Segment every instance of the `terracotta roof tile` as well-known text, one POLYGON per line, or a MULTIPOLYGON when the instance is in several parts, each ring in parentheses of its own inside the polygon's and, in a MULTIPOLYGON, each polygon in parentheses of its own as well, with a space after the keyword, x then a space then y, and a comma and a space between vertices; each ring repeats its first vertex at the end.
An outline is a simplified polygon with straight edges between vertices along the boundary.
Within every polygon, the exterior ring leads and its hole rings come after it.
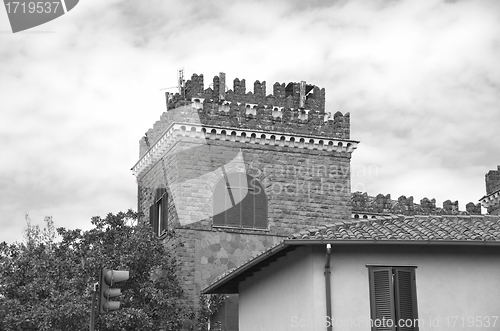
POLYGON ((326 226, 319 226, 308 231, 301 231, 299 235, 292 235, 288 239, 327 239, 350 240, 417 240, 426 241, 431 240, 466 241, 472 240, 477 241, 500 241, 500 217, 492 215, 438 215, 421 215, 405 217, 401 215, 392 215, 388 216, 380 216, 370 219, 361 219, 350 222, 335 222, 326 226))

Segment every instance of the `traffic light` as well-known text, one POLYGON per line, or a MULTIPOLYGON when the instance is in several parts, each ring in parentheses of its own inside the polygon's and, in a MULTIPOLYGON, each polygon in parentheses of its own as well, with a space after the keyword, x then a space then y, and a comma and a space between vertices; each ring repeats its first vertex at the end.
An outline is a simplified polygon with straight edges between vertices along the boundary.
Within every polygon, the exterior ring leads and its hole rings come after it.
POLYGON ((117 283, 125 281, 129 279, 129 271, 117 270, 113 270, 105 268, 101 269, 99 284, 99 290, 100 294, 99 299, 99 313, 107 313, 116 310, 120 308, 120 301, 111 301, 110 299, 117 297, 121 295, 121 289, 117 288, 109 288, 117 283))

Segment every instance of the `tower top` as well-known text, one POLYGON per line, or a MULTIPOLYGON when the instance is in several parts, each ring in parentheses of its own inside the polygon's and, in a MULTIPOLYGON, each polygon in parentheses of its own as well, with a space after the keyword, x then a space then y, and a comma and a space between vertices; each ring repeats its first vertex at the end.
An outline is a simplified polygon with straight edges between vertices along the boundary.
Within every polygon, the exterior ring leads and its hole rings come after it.
POLYGON ((325 112, 325 89, 304 82, 277 83, 273 84, 273 94, 266 95, 266 82, 257 80, 254 84, 253 92, 246 92, 246 79, 234 79, 232 91, 226 87, 226 75, 222 72, 213 78, 213 83, 206 89, 204 85, 204 76, 195 74, 186 82, 180 77, 179 84, 179 93, 166 93, 167 110, 140 141, 140 160, 133 168, 135 173, 141 173, 154 151, 163 150, 159 146, 179 135, 190 135, 207 139, 224 140, 332 152, 352 152, 359 142, 350 140, 350 114, 325 112))
MULTIPOLYGON (((208 88, 204 88, 204 76, 195 74, 180 87, 180 93, 166 93, 168 113, 183 106, 193 106, 197 111, 200 122, 204 125, 215 125, 229 128, 248 129, 342 139, 350 139, 350 115, 339 112, 334 113, 325 111, 325 89, 303 82, 275 83, 273 87, 273 94, 266 95, 266 81, 255 81, 253 91, 246 92, 246 79, 233 79, 233 89, 227 89, 225 74, 221 73, 213 78, 213 82, 208 88)), ((165 117, 178 117, 172 113, 165 117)))

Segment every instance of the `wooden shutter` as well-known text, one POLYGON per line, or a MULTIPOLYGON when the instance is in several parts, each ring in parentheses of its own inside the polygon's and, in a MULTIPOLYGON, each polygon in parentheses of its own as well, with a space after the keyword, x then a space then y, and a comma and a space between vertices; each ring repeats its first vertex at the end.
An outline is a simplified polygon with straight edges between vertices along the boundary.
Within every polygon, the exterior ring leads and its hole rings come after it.
POLYGON ((213 216, 213 225, 216 226, 223 226, 225 223, 225 213, 223 212, 218 214, 217 214, 213 216))
POLYGON ((161 230, 163 233, 163 230, 168 230, 168 196, 166 192, 165 192, 161 201, 162 209, 162 220, 160 220, 161 224, 161 230))
POLYGON ((241 202, 225 211, 225 218, 226 223, 225 225, 233 227, 240 227, 241 225, 241 202))
POLYGON ((253 186, 252 177, 248 175, 240 175, 240 181, 239 185, 240 189, 241 209, 241 226, 245 228, 254 228, 254 221, 255 217, 254 202, 253 186))
POLYGON ((218 226, 243 227, 248 228, 267 229, 268 225, 267 212, 267 198, 261 185, 252 177, 248 175, 240 173, 227 174, 227 176, 219 181, 214 191, 213 199, 214 207, 213 225, 218 226))
POLYGON ((245 194, 246 194, 245 198, 242 200, 241 205, 241 226, 245 228, 254 228, 255 212, 255 197, 253 193, 253 190, 246 190, 245 194))
POLYGON ((398 331, 410 331, 419 330, 417 321, 418 317, 416 295, 416 291, 415 270, 412 268, 394 268, 395 295, 396 307, 396 318, 402 326, 397 328, 398 331))
POLYGON ((155 232, 156 234, 155 221, 157 218, 157 212, 156 203, 155 203, 150 207, 149 212, 149 217, 150 225, 154 233, 155 232))
POLYGON ((227 192, 226 184, 224 178, 216 185, 213 196, 213 225, 217 226, 221 226, 225 225, 225 220, 226 214, 225 216, 226 206, 226 199, 229 199, 227 192))
POLYGON ((264 190, 260 184, 256 182, 255 185, 254 190, 255 218, 255 228, 262 229, 267 229, 268 227, 267 201, 267 197, 264 190))
POLYGON ((395 322, 395 314, 394 289, 392 275, 392 268, 369 268, 371 314, 372 324, 372 331, 396 331, 395 322), (392 322, 386 322, 392 319, 392 322))

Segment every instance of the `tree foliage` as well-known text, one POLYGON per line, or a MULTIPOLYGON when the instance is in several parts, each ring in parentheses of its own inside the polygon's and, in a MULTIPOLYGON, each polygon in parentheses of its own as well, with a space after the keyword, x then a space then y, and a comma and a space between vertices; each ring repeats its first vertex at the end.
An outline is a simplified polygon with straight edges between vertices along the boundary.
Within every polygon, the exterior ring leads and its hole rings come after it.
MULTIPOLYGON (((94 284, 98 281, 100 269, 104 267, 117 270, 130 270, 130 279, 114 287, 121 287, 122 293, 120 299, 122 306, 119 310, 101 315, 96 319, 96 330, 102 331, 113 330, 179 330, 188 312, 179 305, 183 294, 176 276, 176 265, 175 258, 165 243, 159 240, 153 233, 148 225, 140 221, 137 213, 130 210, 125 213, 109 214, 104 218, 96 217, 92 218, 93 229, 86 231, 61 228, 55 229, 51 218, 45 218, 46 225, 44 230, 29 224, 25 234, 25 242, 10 244, 4 242, 0 244, 0 330, 89 330, 90 307, 94 284), (61 239, 56 241, 56 234, 61 239)), ((169 232, 167 242, 175 235, 169 232)))

